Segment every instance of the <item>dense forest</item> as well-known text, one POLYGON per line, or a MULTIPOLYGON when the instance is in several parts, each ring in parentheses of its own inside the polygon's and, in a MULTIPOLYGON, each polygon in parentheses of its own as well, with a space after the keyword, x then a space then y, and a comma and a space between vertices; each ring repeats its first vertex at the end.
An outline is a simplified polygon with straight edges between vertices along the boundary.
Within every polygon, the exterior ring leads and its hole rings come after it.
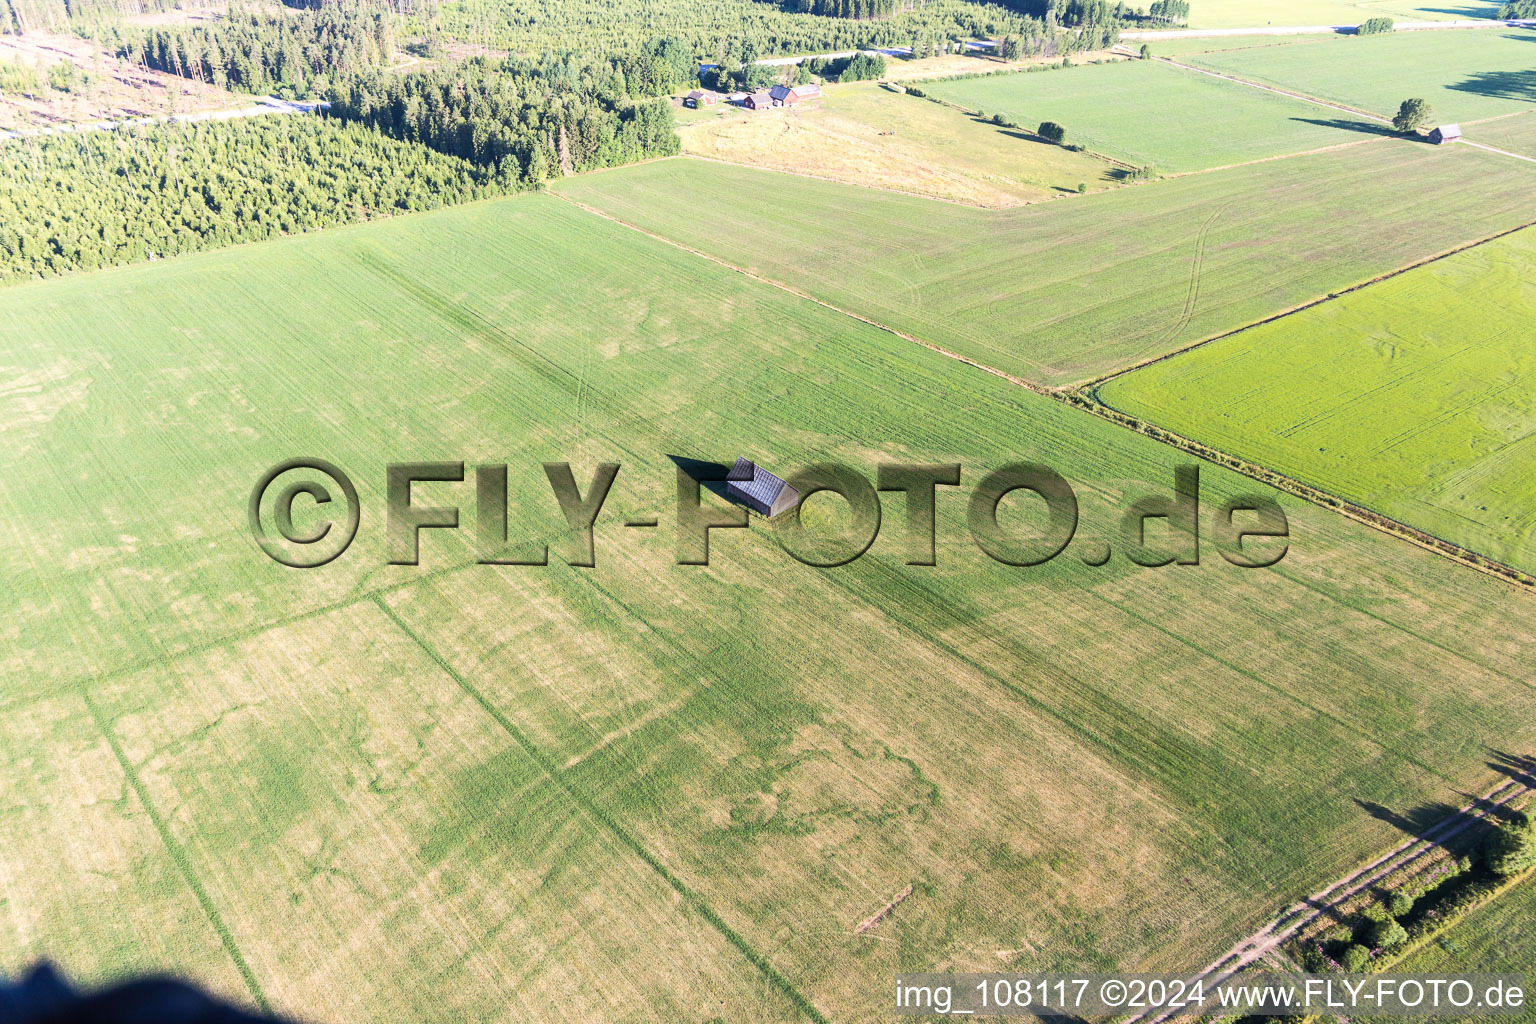
MULTIPOLYGON (((862 47, 905 46, 917 38, 950 39, 992 38, 1026 32, 1043 17, 1045 0, 1040 0, 1040 14, 1029 13, 1036 0, 1000 3, 971 0, 930 0, 897 4, 898 10, 886 17, 836 16, 841 4, 856 12, 858 0, 813 0, 826 6, 824 14, 801 10, 800 0, 649 0, 645 3, 616 3, 611 0, 528 0, 515 4, 502 0, 465 0, 442 7, 440 16, 430 24, 407 18, 401 34, 420 32, 430 37, 533 54, 572 51, 604 55, 629 53, 648 39, 663 34, 680 39, 699 59, 713 63, 735 59, 746 50, 762 56, 821 53, 862 47)), ((882 0, 865 0, 878 7, 882 0)))
POLYGON ((790 0, 790 9, 805 13, 855 20, 870 20, 888 18, 911 8, 912 4, 906 0, 790 0))
POLYGON ((124 33, 118 45, 119 56, 146 67, 227 88, 252 92, 287 92, 302 96, 310 91, 323 92, 328 81, 341 80, 387 64, 395 54, 394 17, 390 10, 368 3, 348 3, 280 15, 234 10, 209 25, 163 27, 124 33))
MULTIPOLYGON (((558 173, 573 173, 678 152, 672 108, 665 100, 634 103, 623 69, 615 63, 573 57, 536 63, 513 58, 501 63, 475 59, 453 68, 359 77, 332 92, 329 118, 358 122, 398 140, 417 143, 495 171, 504 180, 515 185, 536 183, 558 173)), ((651 74, 663 59, 645 64, 651 74)))
POLYGON ((65 135, 0 144, 0 280, 44 276, 168 256, 415 210, 424 210, 496 193, 506 188, 490 170, 352 125, 310 116, 294 115, 65 135))

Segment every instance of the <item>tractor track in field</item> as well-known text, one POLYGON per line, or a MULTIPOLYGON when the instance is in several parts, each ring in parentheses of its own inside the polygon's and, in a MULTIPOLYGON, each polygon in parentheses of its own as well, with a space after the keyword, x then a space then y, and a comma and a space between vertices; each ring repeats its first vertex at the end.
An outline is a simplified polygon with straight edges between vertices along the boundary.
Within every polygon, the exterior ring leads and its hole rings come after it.
MULTIPOLYGON (((1187 981, 1214 988, 1278 948, 1310 924, 1375 883, 1432 853, 1491 813, 1536 790, 1529 781, 1512 776, 1415 837, 1410 838, 1372 862, 1339 879, 1314 894, 1288 907, 1270 924, 1238 941, 1223 955, 1187 981)), ((1123 1020, 1120 1024, 1161 1024, 1174 1015, 1174 1010, 1154 1016, 1151 1009, 1123 1020)))
POLYGON ((1214 210, 1203 223, 1196 237, 1185 301, 1181 314, 1169 331, 1161 345, 1172 343, 1192 320, 1198 304, 1203 268, 1209 237, 1217 221, 1237 200, 1232 198, 1214 210))

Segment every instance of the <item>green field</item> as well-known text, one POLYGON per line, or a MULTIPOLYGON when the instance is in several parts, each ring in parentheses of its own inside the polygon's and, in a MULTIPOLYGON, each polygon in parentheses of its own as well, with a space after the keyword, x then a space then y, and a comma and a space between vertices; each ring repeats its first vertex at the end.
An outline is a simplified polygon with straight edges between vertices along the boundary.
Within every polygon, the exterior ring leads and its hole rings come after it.
MULTIPOLYGON (((87 983, 153 964, 313 1020, 884 1020, 892 972, 904 969, 1188 968, 1396 837, 1359 802, 1404 808, 1487 786, 1484 749, 1536 744, 1536 699, 1526 679, 1536 607, 1516 589, 1287 497, 1292 551, 1274 571, 1237 570, 1207 549, 1202 565, 1155 570, 1082 564, 1132 498, 1170 487, 1176 451, 546 196, 528 196, 10 289, 0 295, 0 505, 7 586, 0 590, 1 737, 11 800, 0 822, 0 973, 45 953, 87 983), (1018 458, 1054 465, 1078 488, 1082 540, 1049 567, 1017 571, 990 562, 965 539, 963 496, 940 494, 938 567, 905 567, 896 506, 867 558, 829 572, 792 563, 776 527, 716 533, 709 568, 672 563, 673 454, 726 460, 745 452, 778 469, 817 459, 963 462, 966 479, 1018 458), (426 458, 509 463, 515 527, 555 520, 540 461, 624 464, 598 528, 595 568, 476 566, 468 532, 427 531, 419 567, 385 565, 383 464, 426 458), (244 503, 259 472, 294 455, 320 455, 351 471, 362 495, 363 529, 350 551, 322 570, 288 570, 264 559, 247 534, 244 503), (870 935, 853 930, 910 884, 915 893, 870 935), (655 534, 619 525, 642 513, 663 519, 655 534)), ((459 504, 471 525, 474 484, 419 484, 416 501, 459 504)), ((1256 484, 1206 465, 1204 506, 1256 484)))
POLYGON ((989 365, 1052 385, 1084 380, 1246 324, 1527 220, 1536 166, 1466 147, 1437 148, 1399 140, 1382 140, 1342 150, 1003 211, 982 211, 791 176, 675 159, 564 181, 558 189, 584 203, 989 365))
POLYGON ((1237 28, 1255 26, 1355 25, 1370 17, 1382 15, 1402 20, 1441 21, 1455 19, 1491 18, 1496 16, 1499 4, 1490 0, 1457 0, 1453 4, 1430 2, 1415 4, 1410 0, 1252 0, 1195 0, 1191 5, 1190 26, 1202 28, 1237 28))
POLYGON ((1536 107, 1536 72, 1532 71, 1536 29, 1407 32, 1369 37, 1339 36, 1318 45, 1266 47, 1207 54, 1189 58, 1189 63, 1390 117, 1405 98, 1422 97, 1431 102, 1437 123, 1472 121, 1536 107))
POLYGON ((931 94, 970 110, 998 113, 1031 129, 1047 119, 1066 126, 1069 141, 1137 166, 1151 164, 1163 172, 1200 170, 1353 142, 1383 134, 1383 129, 1367 120, 1334 113, 1300 101, 1157 62, 1124 61, 1043 72, 993 75, 924 85, 931 94))
POLYGON ((1536 159, 1536 113, 1525 113, 1473 126, 1468 131, 1468 139, 1536 159))
POLYGON ((1527 571, 1536 571, 1536 450, 1531 446, 1536 426, 1536 353, 1529 344, 1536 315, 1536 231, 1526 230, 1117 378, 1100 389, 1104 402, 1309 483, 1527 571))
POLYGON ((1496 1019, 1514 1022, 1528 1021, 1536 1016, 1536 1007, 1529 1003, 1529 984, 1536 975, 1536 877, 1527 879, 1468 915, 1439 937, 1394 965, 1393 973, 1443 976, 1476 973, 1525 975, 1527 986, 1527 1012, 1495 1018, 1486 1014, 1441 1018, 1449 1024, 1468 1024, 1496 1019))

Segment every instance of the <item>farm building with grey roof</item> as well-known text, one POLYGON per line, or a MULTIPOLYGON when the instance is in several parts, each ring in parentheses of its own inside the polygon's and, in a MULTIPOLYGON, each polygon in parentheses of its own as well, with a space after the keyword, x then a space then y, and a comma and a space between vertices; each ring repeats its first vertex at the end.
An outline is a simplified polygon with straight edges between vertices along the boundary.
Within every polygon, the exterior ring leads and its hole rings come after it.
POLYGON ((782 479, 743 457, 739 457, 726 478, 725 497, 763 515, 771 518, 795 506, 799 500, 799 492, 782 479))

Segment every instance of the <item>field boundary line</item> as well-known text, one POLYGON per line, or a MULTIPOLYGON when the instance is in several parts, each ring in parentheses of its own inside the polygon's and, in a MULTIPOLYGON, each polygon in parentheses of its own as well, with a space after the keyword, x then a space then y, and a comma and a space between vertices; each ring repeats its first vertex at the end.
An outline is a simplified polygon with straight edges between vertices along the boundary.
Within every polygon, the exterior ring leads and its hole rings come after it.
MULTIPOLYGON (((928 100, 953 109, 969 117, 976 118, 990 124, 990 120, 981 118, 981 112, 924 91, 924 96, 908 98, 928 100)), ((1080 151, 1101 160, 1128 171, 1137 171, 1139 166, 1126 161, 1083 146, 1080 151)), ((1057 145, 1046 140, 1035 131, 1023 125, 1015 125, 1014 130, 1023 132, 1032 138, 1047 144, 1057 145)), ((1120 186, 1135 184, 1140 182, 1120 182, 1120 186)), ((1014 73, 1023 73, 1022 69, 1014 73)))
POLYGON ((1057 390, 1033 382, 979 362, 865 316, 816 297, 793 286, 759 274, 704 251, 654 232, 589 205, 562 193, 551 191, 550 195, 599 217, 675 248, 695 255, 748 278, 791 294, 957 361, 1001 378, 1033 392, 1050 397, 1060 397, 1057 390))
MULTIPOLYGON (((1039 384, 975 360, 732 263, 721 258, 639 226, 553 190, 548 194, 597 216, 762 283, 774 287, 1038 394, 1054 399, 1282 491, 1455 562, 1527 590, 1536 590, 1536 576, 1354 503, 1342 497, 1120 411, 1099 400, 1096 393, 1098 384, 1135 369, 1335 298, 1414 268, 1401 268, 1366 282, 1173 352, 1166 353, 1085 384, 1051 387, 1039 384)), ((1425 260, 1416 266, 1533 226, 1535 220, 1425 260)))
POLYGON ((1272 162, 1307 156, 1317 155, 1344 149, 1380 143, 1388 137, 1379 137, 1356 140, 1307 150, 1262 157, 1251 160, 1208 168, 1159 174, 1159 179, 1171 179, 1222 172, 1272 162))
POLYGON ((829 1020, 765 957, 724 921, 712 907, 669 869, 634 836, 589 796, 572 785, 536 745, 479 690, 406 623, 404 619, 379 596, 372 596, 372 601, 395 626, 470 697, 494 721, 564 794, 588 815, 614 835, 623 845, 638 857, 759 971, 767 981, 816 1024, 830 1024, 829 1020))
MULTIPOLYGON (((1159 425, 1142 420, 1105 403, 1095 394, 1067 390, 1057 394, 1067 402, 1107 420, 1214 464, 1221 466, 1389 535, 1488 575, 1529 591, 1536 591, 1536 576, 1463 546, 1275 470, 1198 441, 1159 425)), ((1534 689, 1536 684, 1525 684, 1534 689)))
MULTIPOLYGON (((1198 974, 1190 977, 1189 981, 1202 981, 1212 987, 1227 981, 1243 969, 1279 947, 1302 929, 1350 898, 1386 877, 1421 859, 1493 812, 1521 796, 1536 791, 1529 782, 1513 777, 1505 780, 1422 832, 1401 843, 1382 856, 1288 907, 1267 926, 1239 941, 1229 951, 1198 974)), ((1150 1009, 1123 1020, 1120 1024, 1134 1024, 1146 1020, 1151 1024, 1161 1024, 1174 1014, 1170 1011, 1149 1019, 1154 1010, 1150 1009)))
POLYGON ((1195 73, 1208 76, 1303 101, 1327 108, 1366 117, 1377 122, 1391 124, 1392 120, 1376 113, 1325 100, 1302 93, 1267 85, 1222 72, 1206 69, 1170 58, 1153 55, 1154 60, 1195 73))
POLYGON ((1236 335, 1286 318, 1447 258, 1536 226, 1535 219, 1477 239, 1466 242, 1330 293, 1293 306, 1249 323, 1131 363, 1096 377, 1070 385, 1065 389, 1091 392, 1118 378, 1236 335))
POLYGON ((1468 146, 1530 163, 1536 164, 1536 158, 1531 157, 1498 148, 1482 143, 1463 138, 1461 142, 1468 146))
POLYGON ((272 631, 345 610, 380 595, 391 593, 471 568, 477 562, 465 562, 429 571, 411 579, 356 593, 348 598, 289 615, 279 617, 258 625, 187 645, 183 649, 128 662, 115 667, 88 674, 58 688, 24 696, 19 700, 22 705, 44 699, 72 686, 83 691, 90 684, 105 683, 138 672, 165 666, 239 642, 256 638, 272 631))
POLYGON ((99 706, 82 684, 79 692, 99 731, 110 747, 128 783, 138 798, 167 851, 219 938, 225 950, 240 974, 252 998, 263 1013, 271 1015, 273 1010, 252 970, 240 950, 232 934, 202 883, 198 880, 185 851, 170 833, 169 827, 152 802, 146 788, 119 743, 99 706))

